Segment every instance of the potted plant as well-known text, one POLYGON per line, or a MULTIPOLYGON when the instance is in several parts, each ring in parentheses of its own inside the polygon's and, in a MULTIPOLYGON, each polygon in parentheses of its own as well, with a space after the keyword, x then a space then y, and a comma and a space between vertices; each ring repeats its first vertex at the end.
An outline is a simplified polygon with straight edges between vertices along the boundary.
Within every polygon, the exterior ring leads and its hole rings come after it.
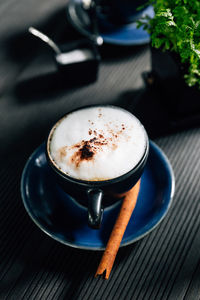
POLYGON ((154 6, 155 16, 152 18, 146 17, 138 21, 138 26, 142 26, 150 33, 152 50, 152 74, 151 82, 157 81, 163 92, 163 98, 162 100, 173 116, 173 118, 180 118, 180 116, 187 118, 192 117, 196 114, 200 114, 200 0, 150 0, 149 3, 154 6))

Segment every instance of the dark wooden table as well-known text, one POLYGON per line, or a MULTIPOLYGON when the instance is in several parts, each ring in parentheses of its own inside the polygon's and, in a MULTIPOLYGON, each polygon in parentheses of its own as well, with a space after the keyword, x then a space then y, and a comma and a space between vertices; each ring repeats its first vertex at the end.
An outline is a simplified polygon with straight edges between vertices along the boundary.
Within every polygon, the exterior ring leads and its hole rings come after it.
POLYGON ((67 25, 65 15, 66 1, 9 0, 0 2, 0 156, 0 299, 146 299, 182 299, 195 300, 200 299, 200 153, 200 130, 198 126, 171 133, 151 132, 151 123, 156 120, 156 128, 162 128, 166 115, 165 111, 162 118, 151 102, 147 102, 148 96, 142 74, 151 69, 151 58, 149 46, 131 47, 124 48, 105 45, 100 50, 102 58, 97 82, 72 88, 65 77, 61 84, 58 80, 56 67, 49 49, 28 34, 27 30, 29 26, 34 26, 48 34, 63 47, 74 37, 79 38, 67 25), (61 115, 79 106, 98 103, 108 103, 122 106, 132 111, 139 105, 141 118, 146 122, 150 136, 164 151, 170 160, 176 177, 176 191, 173 203, 166 217, 156 229, 143 239, 119 250, 110 278, 107 282, 99 278, 95 280, 94 275, 102 254, 101 252, 74 249, 60 244, 53 240, 38 229, 29 218, 23 206, 20 193, 20 181, 23 168, 30 154, 45 140, 48 130, 61 115), (145 93, 144 115, 139 102, 145 93), (152 110, 157 113, 152 116, 152 110))

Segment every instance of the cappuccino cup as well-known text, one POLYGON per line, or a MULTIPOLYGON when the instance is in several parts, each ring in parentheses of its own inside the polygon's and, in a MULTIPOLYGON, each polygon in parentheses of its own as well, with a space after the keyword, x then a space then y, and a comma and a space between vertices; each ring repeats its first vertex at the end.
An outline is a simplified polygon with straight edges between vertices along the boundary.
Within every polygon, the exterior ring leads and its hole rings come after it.
POLYGON ((139 19, 143 12, 144 8, 139 10, 139 8, 140 8, 146 4, 147 4, 147 0, 100 0, 98 3, 98 8, 107 19, 108 20, 112 23, 121 25, 126 24, 133 22, 134 22, 139 19))
POLYGON ((48 163, 51 169, 56 181, 66 193, 72 196, 75 200, 88 209, 88 223, 91 228, 99 228, 102 220, 104 208, 118 201, 123 198, 124 194, 134 186, 141 176, 147 160, 149 148, 149 143, 147 134, 143 126, 135 116, 126 110, 119 107, 108 105, 95 105, 80 108, 68 113, 54 124, 48 136, 46 146, 46 154, 48 163))

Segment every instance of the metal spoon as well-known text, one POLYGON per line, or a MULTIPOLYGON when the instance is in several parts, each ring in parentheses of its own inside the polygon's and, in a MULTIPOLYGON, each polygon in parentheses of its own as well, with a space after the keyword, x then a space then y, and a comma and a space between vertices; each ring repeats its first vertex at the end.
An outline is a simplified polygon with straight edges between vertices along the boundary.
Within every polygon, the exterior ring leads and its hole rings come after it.
POLYGON ((59 48, 52 39, 51 39, 46 35, 35 28, 33 27, 29 27, 28 31, 32 34, 37 37, 44 42, 50 46, 57 55, 61 54, 61 50, 59 48))
POLYGON ((91 35, 89 35, 90 39, 91 39, 99 46, 101 46, 103 43, 103 38, 100 36, 99 31, 98 25, 97 12, 97 0, 82 0, 82 6, 84 10, 88 11, 91 20, 92 30, 93 31, 91 35))

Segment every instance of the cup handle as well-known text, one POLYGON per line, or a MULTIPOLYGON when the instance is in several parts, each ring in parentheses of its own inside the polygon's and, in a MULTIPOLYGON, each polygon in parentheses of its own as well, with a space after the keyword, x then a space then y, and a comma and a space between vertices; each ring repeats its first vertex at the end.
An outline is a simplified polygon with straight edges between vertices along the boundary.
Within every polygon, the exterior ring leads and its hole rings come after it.
POLYGON ((103 195, 103 191, 99 189, 90 189, 87 191, 88 199, 88 224, 91 228, 95 229, 99 229, 100 227, 103 215, 103 209, 101 206, 103 195))

